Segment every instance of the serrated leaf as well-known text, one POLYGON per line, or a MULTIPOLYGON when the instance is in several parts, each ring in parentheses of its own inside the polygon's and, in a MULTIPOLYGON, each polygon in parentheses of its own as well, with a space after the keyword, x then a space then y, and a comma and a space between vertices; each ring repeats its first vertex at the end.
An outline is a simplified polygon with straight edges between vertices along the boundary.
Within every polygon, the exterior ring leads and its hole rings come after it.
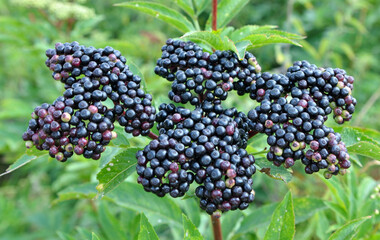
POLYGON ((100 239, 93 231, 92 234, 92 238, 90 239, 95 240, 100 240, 100 239))
POLYGON ((97 179, 99 183, 96 188, 101 196, 102 196, 117 187, 121 183, 130 175, 134 172, 136 163, 136 152, 140 149, 136 148, 130 148, 115 156, 97 175, 97 179))
POLYGON ((142 186, 140 185, 128 182, 124 182, 117 187, 114 191, 107 193, 107 199, 108 199, 118 205, 126 208, 138 211, 143 211, 148 214, 148 213, 155 216, 160 219, 164 222, 176 225, 178 227, 182 226, 181 210, 169 197, 160 198, 150 193, 145 192, 142 186))
POLYGON ((287 169, 283 166, 278 166, 280 167, 275 166, 272 162, 269 161, 265 158, 256 158, 256 166, 260 172, 265 174, 272 178, 277 180, 281 180, 285 182, 289 182, 292 178, 292 173, 287 169))
POLYGON ((52 201, 52 205, 54 205, 60 202, 75 199, 91 199, 95 197, 96 195, 96 184, 94 183, 86 183, 84 184, 74 185, 67 188, 59 192, 58 193, 58 198, 52 201))
POLYGON ((159 239, 154 229, 150 223, 149 222, 147 218, 144 214, 145 213, 141 213, 140 222, 140 231, 138 235, 138 240, 159 240, 159 239))
MULTIPOLYGON (((255 226, 255 228, 261 228, 267 226, 270 222, 272 216, 276 208, 278 207, 279 203, 271 203, 256 209, 250 214, 244 218, 237 232, 244 233, 244 232, 253 231, 252 226, 255 226)), ((294 211, 295 219, 295 224, 303 222, 309 219, 313 216, 318 212, 325 210, 327 207, 323 201, 319 199, 315 198, 306 197, 304 198, 298 198, 293 200, 294 211)))
POLYGON ((221 38, 218 32, 212 31, 193 31, 195 32, 191 32, 187 33, 181 37, 183 39, 202 43, 209 46, 214 49, 223 50, 224 50, 225 44, 221 38))
POLYGON ((373 134, 377 132, 373 130, 369 131, 372 129, 364 129, 349 127, 338 127, 334 128, 335 131, 340 133, 341 135, 341 139, 346 145, 346 147, 349 147, 360 142, 369 142, 375 144, 379 144, 377 141, 370 137, 369 133, 371 132, 373 134))
POLYGON ((184 239, 187 240, 202 240, 203 238, 202 236, 196 227, 186 215, 182 214, 182 218, 184 231, 184 239))
POLYGON ((233 31, 230 35, 229 35, 232 41, 238 41, 254 33, 255 31, 260 30, 267 30, 277 28, 277 26, 273 25, 262 25, 264 26, 256 25, 247 25, 233 31))
MULTIPOLYGON (((217 11, 217 27, 218 29, 223 28, 229 23, 230 23, 233 18, 242 10, 249 1, 250 0, 232 0, 234 1, 228 0, 222 0, 218 2, 217 11)), ((210 13, 210 16, 207 22, 207 25, 208 29, 211 29, 212 16, 210 13)))
POLYGON ((224 28, 217 32, 220 32, 220 36, 223 37, 227 36, 227 37, 234 31, 234 27, 230 26, 224 28))
POLYGON ((251 49, 260 47, 271 44, 283 43, 288 44, 292 44, 301 47, 303 46, 298 43, 299 42, 293 41, 294 40, 278 35, 271 34, 273 35, 267 34, 252 34, 242 39, 243 40, 247 40, 251 41, 252 45, 247 48, 250 49, 251 49))
POLYGON ((228 40, 228 50, 231 50, 237 54, 239 59, 242 60, 244 58, 246 50, 249 45, 251 45, 251 42, 249 41, 243 41, 234 43, 233 41, 227 38, 228 40))
POLYGON ((105 152, 103 153, 101 158, 99 162, 99 168, 103 168, 107 164, 121 151, 123 150, 123 148, 107 146, 105 152))
POLYGON ((367 216, 365 217, 364 217, 352 220, 347 223, 333 233, 329 238, 329 240, 345 240, 352 239, 355 237, 357 230, 357 229, 362 223, 371 218, 371 216, 367 216))
POLYGON ((380 145, 377 139, 380 137, 380 133, 374 130, 370 129, 357 128, 349 127, 335 127, 335 131, 340 133, 342 140, 346 145, 348 152, 365 156, 375 159, 380 160, 380 145))
POLYGON ((48 154, 44 151, 40 151, 34 148, 32 149, 28 149, 25 154, 21 155, 16 161, 7 168, 5 172, 0 174, 0 177, 10 173, 24 166, 34 160, 46 157, 46 159, 48 158, 48 154))
POLYGON ((287 32, 280 30, 267 28, 259 28, 256 30, 254 30, 252 34, 264 34, 269 36, 274 35, 279 36, 290 39, 295 39, 300 40, 305 38, 306 37, 293 33, 287 32))
POLYGON ((347 148, 347 149, 349 153, 353 153, 365 156, 378 160, 380 160, 380 149, 379 145, 368 142, 359 142, 355 144, 348 147, 347 148))
POLYGON ((295 232, 295 219, 294 214, 292 197, 291 192, 288 192, 281 203, 278 206, 273 214, 272 219, 271 217, 271 222, 265 235, 264 240, 287 239, 293 239, 295 232))
POLYGON ((194 31, 195 29, 191 22, 189 22, 187 18, 177 11, 173 9, 169 8, 164 5, 158 3, 152 2, 136 1, 127 2, 118 4, 115 5, 118 6, 125 7, 137 10, 155 17, 177 28, 181 32, 185 32, 194 31))

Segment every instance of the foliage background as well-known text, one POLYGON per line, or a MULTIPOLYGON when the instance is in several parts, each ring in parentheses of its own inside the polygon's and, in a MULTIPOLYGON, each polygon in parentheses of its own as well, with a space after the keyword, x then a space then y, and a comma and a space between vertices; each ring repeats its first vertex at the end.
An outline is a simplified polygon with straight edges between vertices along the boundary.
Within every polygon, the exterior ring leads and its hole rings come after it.
MULTIPOLYGON (((30 0, 1 0, 0 8, 0 174, 25 151, 21 136, 26 127, 32 109, 44 102, 51 102, 62 92, 63 86, 53 81, 45 64, 45 50, 52 47, 55 42, 78 41, 82 44, 98 47, 112 46, 120 51, 138 67, 144 76, 147 89, 156 100, 156 105, 167 100, 166 96, 169 83, 155 75, 153 70, 156 59, 160 56, 160 49, 167 38, 182 36, 179 32, 154 18, 129 9, 112 6, 119 0, 34 1, 30 0)), ((145 194, 142 189, 134 185, 135 175, 130 176, 123 185, 101 200, 95 198, 96 175, 99 170, 99 162, 75 158, 65 165, 46 158, 40 158, 12 174, 0 177, 0 239, 91 239, 91 232, 96 233, 100 239, 131 239, 136 236, 136 228, 141 218, 138 212, 144 212, 162 239, 182 238, 182 227, 160 218, 160 214, 149 208, 147 203, 157 200, 150 194, 145 194), (82 195, 65 195, 61 191, 82 184, 82 195), (132 203, 133 199, 125 199, 128 194, 141 198, 142 203, 132 203), (111 198, 119 193, 124 199, 111 198), (61 201, 66 197, 72 200, 61 201)), ((349 125, 380 130, 380 57, 380 0, 344 0, 340 1, 318 0, 279 0, 273 1, 255 0, 250 2, 232 22, 231 26, 240 27, 248 24, 277 25, 280 29, 308 36, 301 43, 303 48, 285 45, 271 45, 253 51, 264 70, 275 72, 283 71, 295 60, 305 59, 320 66, 332 66, 346 69, 356 80, 354 94, 358 101, 357 111, 349 125)), ((289 188, 293 193, 295 212, 298 203, 301 218, 296 216, 296 239, 326 239, 335 230, 350 220, 365 216, 374 215, 359 228, 357 238, 380 239, 379 200, 380 161, 366 157, 358 156, 349 176, 327 182, 314 175, 307 178, 300 166, 294 170, 294 178, 288 183, 269 179, 266 175, 258 173, 254 176, 255 201, 247 211, 230 213, 222 218, 225 237, 232 239, 262 239, 268 226, 276 202, 281 201, 289 188), (315 204, 302 209, 303 198, 315 204), (253 220, 260 215, 264 221, 253 220)), ((199 212, 195 199, 171 201, 176 208, 181 208, 207 240, 211 237, 208 215, 199 212)), ((255 106, 249 100, 233 97, 231 104, 245 110, 255 106)), ((265 146, 264 140, 256 137, 251 145, 261 151, 265 146)), ((147 139, 128 139, 132 146, 147 143, 147 139)), ((201 14, 199 23, 204 26, 208 14, 201 14)), ((372 135, 375 141, 380 141, 378 133, 372 135)), ((110 157, 116 154, 109 148, 110 157)))

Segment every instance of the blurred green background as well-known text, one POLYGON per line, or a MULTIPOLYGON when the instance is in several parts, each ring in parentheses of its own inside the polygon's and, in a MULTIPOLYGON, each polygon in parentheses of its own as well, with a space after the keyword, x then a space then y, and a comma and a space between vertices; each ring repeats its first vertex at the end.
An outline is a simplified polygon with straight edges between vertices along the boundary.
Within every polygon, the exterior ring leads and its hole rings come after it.
MULTIPOLYGON (((145 79, 147 91, 153 95, 157 105, 167 100, 166 95, 170 84, 153 73, 156 60, 160 55, 160 49, 167 38, 182 36, 179 32, 154 18, 129 9, 112 6, 119 0, 77 0, 65 1, 43 0, 0 0, 0 174, 25 151, 21 136, 27 125, 32 109, 44 102, 50 103, 63 92, 63 85, 53 80, 49 71, 44 65, 46 48, 53 48, 55 42, 78 41, 82 44, 98 47, 111 46, 119 50, 138 67, 145 79)), ((282 72, 296 60, 304 59, 321 66, 329 66, 343 68, 356 79, 353 95, 358 99, 358 105, 350 125, 380 130, 380 0, 288 0, 252 0, 232 22, 232 26, 239 27, 249 24, 276 25, 283 30, 307 36, 301 43, 303 48, 285 45, 267 46, 253 51, 264 71, 282 72)), ((69 186, 96 181, 95 177, 99 169, 98 162, 75 158, 64 164, 46 158, 37 160, 15 172, 0 178, 0 239, 86 239, 92 231, 103 239, 117 239, 112 228, 121 229, 125 239, 132 239, 133 218, 138 211, 122 208, 109 201, 88 199, 63 201, 52 206, 52 201, 58 197, 58 193, 69 186)), ((335 228, 352 219, 377 213, 375 217, 361 228, 357 237, 364 239, 380 239, 379 209, 379 196, 374 189, 379 183, 379 161, 360 157, 361 166, 355 165, 349 176, 332 181, 334 186, 341 189, 343 201, 351 202, 349 215, 340 214, 328 208, 298 223, 296 230, 296 239, 325 239, 335 228)), ((308 196, 333 202, 340 200, 328 192, 326 183, 316 176, 306 178, 301 167, 295 171, 293 180, 288 184, 273 180, 260 173, 253 178, 257 198, 245 215, 252 213, 259 207, 281 200, 289 188, 295 198, 308 196)), ((242 234, 238 226, 231 239, 261 239, 266 226, 252 226, 253 232, 242 234)), ((206 214, 199 214, 191 219, 207 239, 211 236, 206 214)), ((153 225, 162 239, 171 239, 176 236, 169 228, 168 224, 154 221, 153 225)), ((233 96, 230 104, 245 110, 254 105, 248 100, 233 96)), ((243 213, 233 213, 230 218, 238 223, 243 213)), ((208 17, 206 13, 199 17, 203 26, 208 17)), ((180 199, 177 203, 186 212, 187 207, 180 199)), ((257 149, 266 145, 258 139, 257 149)), ((134 144, 145 143, 149 140, 135 140, 134 144)), ((134 176, 127 180, 134 183, 134 176)), ((142 195, 149 199, 151 194, 142 195)), ((176 1, 162 1, 169 4, 176 1)))

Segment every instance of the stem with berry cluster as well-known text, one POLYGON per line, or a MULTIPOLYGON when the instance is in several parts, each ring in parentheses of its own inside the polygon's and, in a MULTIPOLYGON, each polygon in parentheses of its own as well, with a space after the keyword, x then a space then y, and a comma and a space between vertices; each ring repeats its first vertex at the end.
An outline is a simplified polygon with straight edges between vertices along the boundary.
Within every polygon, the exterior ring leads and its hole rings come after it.
MULTIPOLYGON (((221 227, 220 218, 221 217, 220 213, 213 213, 215 214, 211 215, 211 221, 213 230, 214 240, 221 240, 223 239, 222 235, 222 231, 221 227)), ((217 0, 213 0, 212 3, 212 30, 215 31, 217 30, 217 6, 218 2, 217 0)))

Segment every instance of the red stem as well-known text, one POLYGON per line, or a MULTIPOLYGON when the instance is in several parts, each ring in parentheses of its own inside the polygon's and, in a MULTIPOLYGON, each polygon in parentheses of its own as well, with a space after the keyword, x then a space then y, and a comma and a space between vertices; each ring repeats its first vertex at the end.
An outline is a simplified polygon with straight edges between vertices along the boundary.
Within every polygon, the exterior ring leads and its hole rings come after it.
POLYGON ((213 230, 214 240, 223 240, 222 231, 220 221, 220 214, 213 214, 212 216, 211 214, 211 219, 213 230))
POLYGON ((149 138, 154 139, 158 139, 158 137, 155 133, 154 134, 151 130, 148 135, 149 138))
POLYGON ((215 31, 217 30, 217 6, 218 2, 217 0, 213 0, 212 5, 212 30, 215 31))

